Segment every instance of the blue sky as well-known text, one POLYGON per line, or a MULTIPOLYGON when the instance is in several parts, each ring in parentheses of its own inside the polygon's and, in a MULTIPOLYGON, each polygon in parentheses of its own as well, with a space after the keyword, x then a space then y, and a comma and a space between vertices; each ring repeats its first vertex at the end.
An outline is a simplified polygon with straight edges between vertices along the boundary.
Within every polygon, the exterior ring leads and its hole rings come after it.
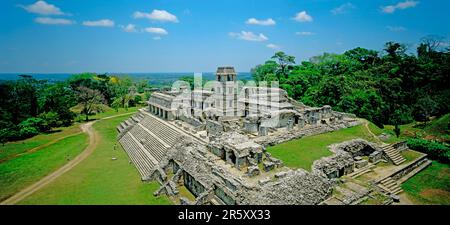
POLYGON ((22 72, 27 73, 75 73, 88 71, 101 73, 108 72, 214 72, 217 66, 226 65, 235 66, 238 71, 247 72, 256 65, 262 63, 276 51, 280 50, 296 57, 298 62, 325 52, 341 53, 347 50, 358 46, 377 50, 381 50, 386 41, 396 41, 408 44, 413 49, 421 37, 431 34, 443 36, 448 43, 450 35, 450 1, 442 0, 342 0, 148 0, 47 0, 43 1, 29 0, 0 0, 0 73, 22 72))

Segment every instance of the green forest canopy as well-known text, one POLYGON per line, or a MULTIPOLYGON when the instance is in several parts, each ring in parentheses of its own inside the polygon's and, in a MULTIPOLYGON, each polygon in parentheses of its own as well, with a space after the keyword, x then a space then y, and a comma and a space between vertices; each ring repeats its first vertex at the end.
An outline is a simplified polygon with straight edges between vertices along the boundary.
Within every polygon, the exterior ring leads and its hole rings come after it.
POLYGON ((46 80, 37 80, 32 77, 27 75, 21 75, 19 80, 15 81, 8 81, 0 84, 0 93, 2 97, 0 99, 0 142, 3 143, 7 141, 18 140, 30 137, 36 135, 41 132, 46 132, 55 127, 68 126, 72 124, 76 114, 84 114, 87 121, 90 114, 94 114, 110 107, 116 108, 127 108, 134 105, 142 100, 141 94, 148 88, 148 82, 144 80, 140 81, 134 81, 130 78, 125 76, 119 77, 115 76, 101 75, 90 73, 84 73, 71 76, 67 81, 54 82, 50 82, 46 80))
POLYGON ((276 53, 270 60, 252 69, 252 74, 255 81, 278 81, 281 88, 287 91, 289 96, 307 105, 314 106, 330 105, 336 110, 355 114, 359 117, 366 118, 381 127, 385 124, 404 124, 414 120, 421 121, 427 121, 429 117, 443 115, 449 113, 450 85, 450 55, 449 48, 444 49, 434 37, 425 37, 416 50, 417 54, 407 54, 405 45, 393 42, 386 43, 383 52, 361 48, 349 50, 342 54, 325 53, 319 56, 312 57, 309 61, 304 61, 299 64, 295 64, 295 58, 282 52, 276 53))

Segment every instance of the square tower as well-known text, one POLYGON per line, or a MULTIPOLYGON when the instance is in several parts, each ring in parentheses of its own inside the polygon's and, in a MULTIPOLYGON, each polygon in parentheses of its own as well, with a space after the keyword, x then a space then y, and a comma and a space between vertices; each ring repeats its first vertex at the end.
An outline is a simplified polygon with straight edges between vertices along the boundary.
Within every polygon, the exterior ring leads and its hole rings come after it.
POLYGON ((217 83, 215 89, 215 107, 217 110, 217 116, 224 118, 232 118, 238 116, 237 108, 238 102, 238 92, 237 74, 235 71, 234 67, 226 66, 228 67, 218 67, 216 74, 216 79, 217 83))
POLYGON ((237 74, 236 73, 234 67, 229 67, 229 66, 227 67, 218 67, 216 74, 216 80, 220 82, 235 81, 236 81, 237 74))

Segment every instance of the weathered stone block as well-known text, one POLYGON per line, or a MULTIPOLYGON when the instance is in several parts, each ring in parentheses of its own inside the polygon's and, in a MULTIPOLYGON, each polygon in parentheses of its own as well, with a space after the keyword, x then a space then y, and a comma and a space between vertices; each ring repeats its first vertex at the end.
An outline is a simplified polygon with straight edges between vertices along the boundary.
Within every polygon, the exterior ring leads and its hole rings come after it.
POLYGON ((248 170, 247 173, 249 177, 251 177, 256 176, 260 174, 260 170, 259 170, 258 166, 250 166, 249 168, 248 166, 248 170))
POLYGON ((265 162, 263 163, 264 171, 265 171, 267 172, 274 169, 275 168, 275 164, 272 162, 265 162))
POLYGON ((287 173, 288 172, 278 172, 280 173, 276 173, 275 176, 277 178, 281 178, 286 177, 287 173))
POLYGON ((264 185, 270 182, 270 178, 268 177, 265 178, 258 181, 259 185, 263 186, 264 185))
POLYGON ((366 160, 357 160, 359 161, 355 161, 355 167, 359 169, 360 168, 364 167, 368 165, 368 161, 366 160))

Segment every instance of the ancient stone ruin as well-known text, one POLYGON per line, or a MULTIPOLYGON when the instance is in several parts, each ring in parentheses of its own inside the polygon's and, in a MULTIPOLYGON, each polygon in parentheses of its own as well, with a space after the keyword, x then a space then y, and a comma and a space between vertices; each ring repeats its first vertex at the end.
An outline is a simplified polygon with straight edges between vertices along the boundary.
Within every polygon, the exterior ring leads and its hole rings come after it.
POLYGON ((216 80, 205 87, 191 91, 187 84, 178 84, 168 91, 154 92, 148 102, 149 106, 118 126, 119 141, 140 173, 143 181, 158 181, 161 187, 153 194, 158 195, 179 196, 179 204, 318 204, 329 198, 337 179, 381 160, 390 160, 389 156, 382 147, 364 140, 355 140, 330 146, 333 155, 316 161, 312 167, 312 172, 284 167, 282 161, 271 156, 266 150, 266 146, 273 145, 295 139, 358 125, 359 122, 354 115, 333 111, 329 105, 317 108, 306 106, 289 98, 284 90, 276 87, 262 87, 240 85, 233 67, 219 67, 216 74, 216 80), (180 195, 180 188, 186 188, 194 197, 190 199, 180 195))

